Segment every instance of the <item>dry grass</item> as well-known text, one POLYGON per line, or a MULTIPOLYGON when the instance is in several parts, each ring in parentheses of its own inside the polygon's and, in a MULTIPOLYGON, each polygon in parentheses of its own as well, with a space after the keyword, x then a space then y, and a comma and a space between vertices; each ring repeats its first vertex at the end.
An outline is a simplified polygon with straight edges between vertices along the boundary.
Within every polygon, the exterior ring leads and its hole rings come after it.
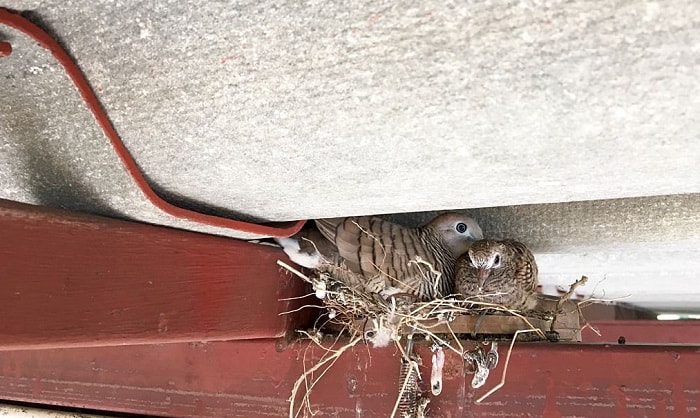
MULTIPOLYGON (((403 345, 415 335, 423 335, 436 346, 453 352, 462 358, 469 359, 469 354, 449 324, 462 314, 478 316, 484 313, 501 313, 520 318, 523 326, 512 338, 506 358, 506 363, 500 382, 475 402, 481 402, 504 385, 513 346, 519 335, 528 333, 537 334, 539 339, 546 339, 544 332, 533 324, 521 313, 496 304, 450 296, 425 302, 417 301, 411 295, 399 293, 386 298, 350 287, 335 279, 329 274, 321 273, 316 277, 309 277, 285 263, 278 260, 279 265, 312 285, 314 292, 326 310, 323 325, 333 324, 333 330, 340 330, 334 343, 330 348, 319 339, 321 326, 317 326, 310 332, 301 331, 300 334, 314 342, 324 353, 319 361, 304 372, 294 384, 290 399, 289 418, 296 418, 301 414, 314 416, 315 412, 311 408, 310 395, 315 385, 343 353, 364 340, 376 347, 386 346, 393 343, 402 355, 403 367, 411 365, 412 373, 408 373, 398 387, 398 395, 392 416, 397 413, 400 400, 404 398, 416 399, 417 404, 413 406, 414 416, 422 416, 429 399, 415 394, 406 394, 407 389, 417 391, 417 385, 408 385, 409 377, 420 379, 418 368, 413 366, 415 362, 410 353, 410 348, 404 349, 403 345), (450 334, 438 334, 432 331, 437 324, 446 325, 450 334), (340 340, 341 335, 349 335, 348 343, 334 349, 340 340), (298 402, 300 389, 304 393, 298 402)), ((572 285, 570 290, 557 306, 558 310, 574 293, 575 288, 586 283, 585 277, 572 285)), ((557 315, 553 313, 544 313, 552 322, 552 329, 557 315)), ((306 353, 303 360, 306 367, 306 353)))
POLYGON ((509 309, 503 306, 474 299, 464 299, 453 295, 425 302, 416 301, 413 296, 401 293, 392 295, 386 299, 376 294, 371 294, 345 285, 328 274, 322 273, 317 278, 310 278, 282 261, 278 261, 278 264, 312 285, 317 296, 321 296, 323 306, 327 309, 329 322, 335 325, 335 329, 348 329, 352 334, 359 333, 375 346, 386 346, 392 341, 399 342, 402 338, 402 330, 411 329, 417 334, 423 334, 461 355, 460 347, 450 344, 431 330, 438 323, 448 324, 460 315, 479 315, 486 312, 501 312, 520 318, 523 322, 523 326, 536 332, 544 339, 544 334, 530 323, 527 318, 517 311, 509 309), (365 319, 365 329, 356 329, 357 319, 365 319))

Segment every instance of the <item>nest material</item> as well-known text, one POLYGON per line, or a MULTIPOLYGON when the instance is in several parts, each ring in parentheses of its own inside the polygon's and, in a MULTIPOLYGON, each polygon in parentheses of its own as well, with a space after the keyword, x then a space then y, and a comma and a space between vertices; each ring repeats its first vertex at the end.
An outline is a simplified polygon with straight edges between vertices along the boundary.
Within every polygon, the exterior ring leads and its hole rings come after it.
MULTIPOLYGON (((582 317, 577 305, 568 300, 575 287, 585 283, 585 277, 575 283, 565 297, 551 299, 539 304, 539 309, 526 315, 503 306, 484 302, 476 298, 466 299, 454 295, 426 302, 418 301, 411 294, 395 293, 385 297, 375 294, 370 294, 347 285, 325 272, 311 278, 279 260, 278 264, 311 284, 317 297, 321 299, 327 311, 326 320, 323 327, 349 333, 351 342, 340 350, 334 350, 330 357, 334 357, 363 340, 369 341, 375 347, 383 347, 393 343, 403 352, 402 379, 394 413, 400 412, 401 416, 421 416, 428 399, 419 402, 417 379, 418 369, 408 368, 412 361, 409 354, 405 352, 400 341, 412 336, 420 334, 433 341, 435 347, 443 347, 456 353, 466 361, 473 360, 473 354, 464 348, 458 336, 469 331, 452 327, 466 317, 477 329, 484 318, 496 318, 499 324, 508 323, 509 327, 495 327, 501 330, 506 329, 510 331, 481 335, 483 339, 492 341, 506 336, 511 342, 510 350, 518 336, 530 336, 530 340, 551 338, 551 333, 558 335, 555 331, 555 325, 566 304, 576 312, 575 326, 570 324, 574 341, 576 333, 580 333, 582 317)), ((290 402, 290 417, 298 416, 300 410, 293 414, 296 392, 305 381, 307 390, 303 399, 310 413, 308 371, 296 383, 290 402)), ((481 401, 504 384, 506 365, 501 382, 478 400, 481 401)), ((302 333, 320 343, 311 336, 318 334, 318 328, 310 332, 302 333)), ((310 370, 315 370, 328 361, 327 357, 310 370)), ((479 387, 485 380, 484 376, 474 376, 481 380, 479 387)), ((509 350, 506 363, 510 357, 509 350)))
MULTIPOLYGON (((527 329, 540 330, 532 320, 521 313, 496 304, 484 302, 476 298, 466 299, 450 296, 425 302, 419 301, 412 295, 401 293, 394 293, 386 298, 376 294, 370 294, 347 285, 328 274, 322 273, 313 278, 309 278, 284 263, 280 264, 312 285, 316 295, 320 298, 327 310, 327 325, 336 330, 347 330, 352 334, 362 335, 376 347, 385 347, 393 341, 401 341, 403 336, 409 333, 423 334, 437 343, 447 345, 447 341, 437 334, 451 334, 464 332, 461 330, 454 330, 449 326, 457 317, 468 316, 477 318, 483 314, 505 314, 518 318, 521 325, 518 329, 527 329)), ((551 312, 536 312, 536 318, 551 320, 556 315, 551 312)), ((539 337, 546 338, 545 332, 538 332, 539 337)))

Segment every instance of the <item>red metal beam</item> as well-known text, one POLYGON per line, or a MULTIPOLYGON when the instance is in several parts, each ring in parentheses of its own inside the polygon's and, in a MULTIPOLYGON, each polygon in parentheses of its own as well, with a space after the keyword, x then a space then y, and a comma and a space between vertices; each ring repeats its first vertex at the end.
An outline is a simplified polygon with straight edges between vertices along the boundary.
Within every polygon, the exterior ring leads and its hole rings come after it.
POLYGON ((683 321, 630 320, 610 320, 606 321, 596 321, 591 324, 599 331, 601 335, 597 335, 589 329, 582 331, 583 341, 601 343, 599 342, 617 343, 621 336, 626 343, 639 344, 700 344, 700 321, 689 320, 683 321))
MULTIPOLYGON (((318 360, 321 350, 306 343, 295 344, 284 349, 277 339, 193 344, 176 344, 0 352, 0 398, 108 410, 172 416, 278 417, 287 415, 289 396, 293 383, 312 359, 318 360)), ((699 399, 697 367, 700 362, 700 350, 696 347, 672 347, 588 345, 521 344, 514 349, 505 386, 479 406, 472 402, 499 381, 507 347, 500 348, 501 362, 483 388, 473 392, 469 384, 471 376, 464 377, 461 360, 450 352, 446 357, 443 393, 429 404, 431 417, 542 416, 549 417, 572 416, 621 417, 664 416, 682 417, 697 416, 699 399)), ((315 389, 311 398, 314 408, 323 412, 322 416, 353 417, 387 417, 392 409, 398 390, 399 354, 392 348, 371 350, 361 345, 344 353, 315 389)), ((430 353, 426 347, 417 347, 423 359, 422 374, 428 378, 430 353)))
MULTIPOLYGON (((275 337, 301 325, 302 317, 277 315, 302 303, 279 300, 304 293, 302 283, 280 272, 274 261, 283 255, 275 249, 234 240, 2 201, 0 205, 0 277, 4 286, 0 296, 0 351, 0 369, 0 398, 99 409, 176 416, 280 416, 287 413, 287 401, 293 382, 304 371, 304 358, 317 360, 322 350, 302 342, 288 347, 275 337), (261 337, 257 340, 205 343, 182 342, 261 337), (75 347, 151 343, 118 347, 75 347), (71 346, 75 348, 37 349, 71 346)), ((695 416, 698 412, 697 367, 700 351, 697 347, 666 347, 539 344, 516 346, 505 387, 477 407, 472 401, 499 380, 503 360, 485 387, 474 393, 456 355, 447 355, 444 393, 429 405, 433 416, 628 416, 695 416)), ((398 391, 399 356, 394 349, 370 350, 361 345, 345 353, 315 389, 312 399, 316 408, 331 416, 388 416, 398 391)), ((617 321, 598 325, 609 342, 624 334, 628 342, 698 342, 695 323, 644 321, 617 321)), ((422 373, 427 378, 430 356, 425 347, 417 348, 424 360, 422 373)))
POLYGON ((281 272, 276 263, 277 258, 285 258, 282 252, 273 248, 225 238, 81 214, 72 213, 0 200, 0 278, 3 290, 0 294, 0 350, 24 348, 82 346, 278 337, 299 324, 300 316, 278 314, 296 307, 300 302, 279 299, 302 295, 306 289, 299 280, 281 272))

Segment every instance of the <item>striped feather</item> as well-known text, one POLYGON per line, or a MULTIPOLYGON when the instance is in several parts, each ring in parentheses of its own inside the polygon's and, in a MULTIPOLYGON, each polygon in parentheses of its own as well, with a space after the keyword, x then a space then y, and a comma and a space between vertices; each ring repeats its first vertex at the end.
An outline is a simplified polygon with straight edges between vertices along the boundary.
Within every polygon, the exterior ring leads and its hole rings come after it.
POLYGON ((532 296, 536 292, 538 269, 533 255, 525 245, 513 240, 493 241, 483 240, 475 243, 469 251, 458 259, 456 263, 456 291, 468 298, 498 304, 513 309, 522 309, 526 308, 532 296), (480 288, 477 273, 480 269, 489 271, 489 276, 480 288), (494 258, 497 254, 500 258, 501 262, 497 265, 492 265, 494 258))
POLYGON ((319 231, 330 241, 335 244, 343 264, 350 272, 345 274, 336 266, 328 266, 336 275, 347 276, 346 280, 354 282, 365 280, 364 288, 371 289, 392 286, 414 295, 423 300, 433 299, 438 296, 444 296, 451 293, 454 285, 454 268, 455 256, 451 254, 437 231, 430 227, 420 228, 406 228, 375 217, 352 217, 348 218, 316 220, 319 231), (418 256, 423 262, 418 263, 418 256))

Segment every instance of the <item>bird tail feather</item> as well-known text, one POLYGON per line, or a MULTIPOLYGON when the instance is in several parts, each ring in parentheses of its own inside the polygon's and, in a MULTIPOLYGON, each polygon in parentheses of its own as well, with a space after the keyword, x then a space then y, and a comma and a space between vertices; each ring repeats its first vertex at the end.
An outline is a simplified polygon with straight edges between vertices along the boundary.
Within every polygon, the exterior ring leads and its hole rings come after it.
POLYGON ((298 240, 294 238, 275 238, 275 241, 281 246, 283 250, 293 262, 303 267, 309 268, 311 269, 318 268, 321 263, 322 258, 318 251, 312 251, 311 253, 301 250, 300 245, 298 240))

